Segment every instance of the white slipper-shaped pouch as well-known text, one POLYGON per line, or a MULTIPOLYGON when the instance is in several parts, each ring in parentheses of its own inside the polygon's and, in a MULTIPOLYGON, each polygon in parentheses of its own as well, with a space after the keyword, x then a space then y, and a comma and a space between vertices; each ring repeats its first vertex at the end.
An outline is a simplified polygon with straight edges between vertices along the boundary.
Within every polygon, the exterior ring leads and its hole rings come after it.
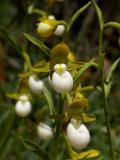
POLYGON ((44 84, 42 80, 37 80, 35 75, 31 75, 28 80, 28 84, 31 91, 36 94, 40 94, 43 90, 44 84))
POLYGON ((71 74, 67 71, 66 70, 67 68, 65 64, 56 64, 54 67, 54 71, 55 71, 52 76, 51 82, 52 86, 56 92, 63 93, 65 93, 70 92, 73 87, 73 79, 71 74))
POLYGON ((30 114, 32 108, 31 103, 28 99, 29 98, 25 95, 24 95, 20 96, 20 97, 18 101, 15 106, 15 111, 17 115, 21 117, 25 117, 30 114))
POLYGON ((38 126, 37 125, 37 130, 39 138, 43 140, 48 140, 52 138, 53 138, 53 133, 52 128, 44 123, 40 122, 38 126))
POLYGON ((70 120, 72 121, 68 124, 67 129, 67 137, 71 145, 76 149, 80 150, 86 148, 88 144, 90 141, 90 134, 86 126, 85 125, 80 123, 80 121, 78 124, 77 120, 73 119, 70 120))

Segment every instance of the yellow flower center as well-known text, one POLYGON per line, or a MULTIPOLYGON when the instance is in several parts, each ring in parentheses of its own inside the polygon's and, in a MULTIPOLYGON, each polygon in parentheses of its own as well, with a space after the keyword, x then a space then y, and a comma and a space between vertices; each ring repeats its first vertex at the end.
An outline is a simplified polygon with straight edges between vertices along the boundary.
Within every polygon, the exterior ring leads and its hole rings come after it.
POLYGON ((55 72, 61 75, 62 74, 66 71, 67 68, 65 64, 56 64, 54 67, 55 72))

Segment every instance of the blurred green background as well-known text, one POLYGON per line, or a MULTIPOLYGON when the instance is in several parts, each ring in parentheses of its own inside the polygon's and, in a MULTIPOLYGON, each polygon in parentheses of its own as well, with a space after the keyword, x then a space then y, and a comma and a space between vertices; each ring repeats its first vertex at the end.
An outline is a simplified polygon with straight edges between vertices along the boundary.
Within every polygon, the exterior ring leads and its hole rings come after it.
MULTIPOLYGON (((48 150, 50 143, 44 143, 39 140, 35 131, 36 123, 44 117, 39 117, 36 112, 39 112, 40 107, 37 106, 43 106, 46 102, 34 102, 33 106, 34 110, 32 115, 28 118, 23 119, 15 116, 13 113, 15 101, 7 98, 6 93, 10 92, 14 92, 18 82, 18 75, 23 69, 23 58, 9 42, 4 36, 0 29, 0 160, 36 160, 39 158, 37 156, 27 149, 24 146, 21 142, 19 136, 21 135, 28 138, 34 140, 48 150)), ((36 33, 36 25, 38 22, 38 15, 28 15, 27 11, 30 4, 34 2, 35 3, 35 7, 40 9, 45 10, 50 14, 54 14, 57 19, 62 19, 68 21, 71 16, 81 7, 89 1, 85 0, 64 0, 64 2, 55 2, 52 6, 48 6, 48 0, 0 0, 0 27, 7 29, 10 33, 16 37, 21 45, 23 45, 25 40, 23 32, 29 33, 38 37, 36 33)), ((93 4, 89 9, 84 12, 76 21, 68 38, 68 44, 73 51, 78 60, 83 61, 87 61, 94 57, 97 59, 98 51, 98 44, 99 26, 97 17, 93 4)), ((109 160, 109 156, 108 152, 109 148, 107 139, 104 115, 101 96, 98 91, 92 91, 85 95, 89 97, 89 109, 90 113, 96 115, 97 120, 89 125, 90 130, 91 134, 91 142, 88 148, 99 149, 104 160, 109 160)), ((110 119, 112 130, 112 134, 116 158, 116 160, 120 160, 120 63, 115 71, 113 78, 112 90, 109 99, 109 109, 110 119)), ((120 32, 118 29, 108 28, 104 31, 103 49, 106 54, 105 69, 106 74, 110 65, 120 56, 120 32)), ((98 0, 98 3, 103 13, 106 22, 109 21, 115 21, 120 22, 120 1, 116 0, 98 0)), ((88 72, 86 72, 81 80, 82 82, 82 86, 87 85, 95 85, 99 84, 99 79, 98 74, 95 68, 91 68, 88 72)), ((44 57, 38 49, 38 48, 34 46, 28 42, 28 46, 27 52, 29 53, 31 60, 33 64, 40 58, 44 57)), ((53 39, 49 39, 43 42, 51 48, 60 41, 57 37, 53 39)), ((62 144, 60 153, 59 160, 66 160, 66 152, 62 144)))

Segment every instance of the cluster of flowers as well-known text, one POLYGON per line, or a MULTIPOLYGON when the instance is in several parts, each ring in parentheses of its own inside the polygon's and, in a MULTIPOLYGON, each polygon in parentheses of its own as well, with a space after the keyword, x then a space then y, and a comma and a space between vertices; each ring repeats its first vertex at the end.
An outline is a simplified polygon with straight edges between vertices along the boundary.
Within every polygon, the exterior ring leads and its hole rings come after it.
MULTIPOLYGON (((48 78, 49 83, 54 90, 59 93, 64 94, 62 93, 67 93, 71 91, 73 87, 73 78, 70 72, 66 70, 68 69, 67 68, 66 64, 58 64, 54 65, 54 71, 51 79, 50 75, 48 78)), ((66 131, 67 136, 70 143, 73 147, 79 150, 85 148, 88 144, 90 140, 90 135, 88 130, 86 126, 80 122, 79 122, 75 119, 71 119, 71 121, 68 125, 66 131)), ((21 95, 19 98, 19 99, 15 106, 15 110, 17 115, 22 117, 26 117, 31 111, 32 107, 28 97, 26 96, 28 95, 21 95)), ((31 91, 32 92, 37 95, 43 92, 43 89, 45 86, 44 82, 41 80, 37 79, 36 75, 31 75, 28 79, 28 84, 31 91)), ((37 128, 39 137, 44 140, 46 140, 50 139, 54 137, 53 131, 51 127, 41 122, 40 122, 37 128)))

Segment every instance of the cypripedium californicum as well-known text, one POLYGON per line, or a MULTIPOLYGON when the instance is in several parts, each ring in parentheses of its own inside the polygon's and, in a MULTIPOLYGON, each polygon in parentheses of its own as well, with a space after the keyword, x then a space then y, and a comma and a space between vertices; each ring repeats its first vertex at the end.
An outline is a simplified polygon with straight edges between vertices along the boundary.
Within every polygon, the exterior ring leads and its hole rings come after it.
POLYGON ((76 149, 80 150, 86 148, 84 147, 88 147, 87 146, 90 141, 90 136, 89 132, 87 128, 84 124, 80 124, 82 123, 77 121, 78 120, 72 119, 71 118, 71 122, 68 124, 67 129, 67 137, 71 145, 76 149))
POLYGON ((43 90, 44 84, 42 80, 38 80, 35 75, 31 75, 28 80, 28 84, 31 91, 36 94, 40 94, 43 90))
POLYGON ((44 123, 40 122, 38 126, 37 125, 37 130, 39 138, 43 140, 48 140, 52 138, 53 137, 53 133, 52 128, 44 123))
POLYGON ((25 117, 30 113, 32 108, 31 103, 28 98, 27 95, 24 95, 20 96, 18 101, 17 102, 15 106, 15 111, 17 115, 21 117, 25 117))
POLYGON ((54 72, 51 79, 49 77, 49 80, 52 86, 55 91, 61 93, 65 93, 70 92, 73 87, 73 80, 72 76, 67 70, 67 66, 64 64, 56 64, 54 67, 54 72))

